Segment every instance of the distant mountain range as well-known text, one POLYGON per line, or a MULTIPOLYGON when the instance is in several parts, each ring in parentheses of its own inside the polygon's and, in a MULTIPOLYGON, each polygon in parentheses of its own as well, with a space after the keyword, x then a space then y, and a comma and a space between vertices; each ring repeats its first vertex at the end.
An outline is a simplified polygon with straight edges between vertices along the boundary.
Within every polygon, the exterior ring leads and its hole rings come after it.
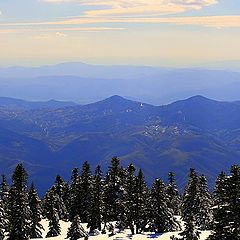
POLYGON ((221 171, 229 169, 232 164, 240 162, 240 102, 220 102, 200 96, 196 96, 170 104, 161 106, 155 106, 141 102, 133 101, 115 95, 102 101, 85 105, 79 105, 69 102, 60 102, 54 101, 37 103, 5 98, 0 98, 0 161, 1 171, 9 175, 18 162, 24 162, 32 177, 38 184, 41 192, 51 185, 55 174, 61 174, 64 178, 68 178, 73 167, 80 167, 86 159, 91 163, 92 167, 101 164, 105 171, 113 155, 120 157, 124 166, 132 162, 139 168, 143 168, 149 183, 158 176, 166 179, 168 171, 175 171, 178 183, 183 188, 190 167, 194 167, 201 173, 206 174, 212 186, 215 176, 221 171))
POLYGON ((50 99, 55 99, 65 101, 73 101, 82 104, 99 101, 115 94, 127 97, 137 101, 143 101, 155 105, 165 104, 191 96, 200 94, 214 99, 228 101, 239 100, 240 78, 240 71, 235 70, 211 70, 203 68, 187 68, 183 69, 173 68, 164 68, 137 66, 114 66, 92 65, 81 63, 64 63, 56 65, 37 67, 33 68, 19 67, 0 68, 0 96, 4 96, 29 100, 44 101, 50 99))

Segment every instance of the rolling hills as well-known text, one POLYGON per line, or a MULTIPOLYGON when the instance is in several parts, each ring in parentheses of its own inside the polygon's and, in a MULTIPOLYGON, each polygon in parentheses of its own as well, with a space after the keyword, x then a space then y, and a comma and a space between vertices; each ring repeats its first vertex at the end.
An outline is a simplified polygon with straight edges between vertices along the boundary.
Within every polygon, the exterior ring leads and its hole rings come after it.
POLYGON ((11 108, 6 108, 0 98, 0 159, 1 171, 9 174, 18 162, 24 162, 34 181, 40 182, 39 189, 43 191, 52 184, 55 174, 61 174, 64 178, 68 178, 73 167, 80 167, 85 160, 89 161, 93 167, 100 163, 105 171, 113 155, 120 157, 124 166, 132 162, 139 168, 143 168, 149 183, 156 177, 161 177, 165 179, 169 171, 176 172, 178 183, 182 188, 185 183, 189 168, 194 167, 201 173, 206 174, 212 186, 215 177, 222 170, 227 170, 231 164, 240 163, 240 106, 238 102, 220 102, 200 96, 196 96, 170 104, 162 106, 155 106, 126 99, 116 95, 95 103, 83 105, 61 103, 47 107, 44 102, 40 108, 32 103, 24 104, 31 107, 23 108, 19 101, 12 99, 11 108))

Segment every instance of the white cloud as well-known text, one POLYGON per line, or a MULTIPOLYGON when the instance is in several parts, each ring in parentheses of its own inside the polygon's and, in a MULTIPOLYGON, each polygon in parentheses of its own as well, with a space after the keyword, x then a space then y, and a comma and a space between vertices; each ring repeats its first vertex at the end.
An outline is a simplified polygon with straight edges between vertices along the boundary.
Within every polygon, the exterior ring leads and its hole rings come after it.
MULTIPOLYGON (((69 36, 64 32, 94 32, 113 31, 118 31, 125 30, 125 28, 104 27, 67 27, 49 28, 39 29, 31 28, 32 27, 31 23, 28 27, 30 28, 16 28, 18 26, 22 26, 18 24, 19 25, 15 25, 11 26, 14 28, 2 29, 0 29, 0 34, 4 34, 21 33, 31 32, 34 33, 41 33, 37 35, 36 38, 40 38, 43 39, 51 37, 51 38, 55 36, 56 37, 65 37, 69 36), (49 32, 55 32, 55 34, 49 34, 49 32)), ((28 25, 24 23, 23 27, 28 25)), ((3 24, 0 24, 0 26, 3 26, 3 24)), ((6 25, 9 26, 11 25, 6 25)))
MULTIPOLYGON (((104 30, 102 31, 109 30, 123 30, 126 28, 118 28, 110 27, 112 28, 98 27, 85 27, 81 28, 77 27, 72 27, 73 24, 77 26, 87 24, 122 23, 147 23, 158 24, 156 23, 165 24, 188 25, 196 25, 208 27, 222 28, 227 27, 235 27, 240 28, 240 16, 234 16, 228 15, 230 16, 207 16, 185 17, 149 17, 141 18, 137 17, 133 18, 125 17, 98 17, 72 18, 60 21, 39 22, 23 23, 0 23, 0 26, 9 26, 14 27, 25 26, 29 26, 33 27, 38 26, 44 26, 46 32, 47 31, 53 29, 48 27, 57 26, 55 25, 65 26, 65 28, 57 28, 61 31, 68 31, 66 30, 73 31, 91 31, 91 30, 95 31, 100 30, 98 31, 104 30), (66 26, 71 26, 70 29, 66 26)), ((55 27, 56 32, 57 31, 55 27)))
POLYGON ((150 16, 152 15, 171 14, 183 12, 190 10, 199 10, 207 6, 213 5, 218 3, 218 0, 41 0, 50 3, 77 3, 81 5, 92 6, 97 7, 101 7, 101 9, 96 9, 85 11, 85 16, 132 16, 141 15, 150 16))

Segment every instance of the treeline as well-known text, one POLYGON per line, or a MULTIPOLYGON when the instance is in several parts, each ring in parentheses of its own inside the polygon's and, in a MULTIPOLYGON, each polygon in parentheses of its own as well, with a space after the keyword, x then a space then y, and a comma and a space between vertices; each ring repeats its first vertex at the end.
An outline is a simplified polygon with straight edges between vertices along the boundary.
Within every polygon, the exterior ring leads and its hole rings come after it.
POLYGON ((44 217, 49 220, 48 231, 46 237, 53 237, 61 234, 59 220, 70 221, 71 225, 68 231, 67 238, 74 240, 91 235, 109 232, 112 236, 116 230, 121 231, 129 228, 133 234, 148 232, 162 233, 172 231, 181 231, 179 238, 172 235, 171 239, 182 239, 191 240, 199 239, 201 230, 213 230, 209 240, 240 240, 240 166, 232 166, 230 176, 222 172, 217 179, 214 192, 210 194, 205 176, 199 176, 194 169, 190 169, 189 179, 183 194, 179 193, 173 172, 169 172, 167 185, 160 179, 156 179, 150 189, 147 185, 142 170, 137 171, 132 163, 126 168, 122 167, 118 158, 114 157, 106 174, 102 173, 100 166, 96 168, 93 175, 88 162, 84 163, 80 172, 77 168, 73 169, 70 183, 66 182, 58 175, 54 184, 46 193, 43 199, 40 199, 33 184, 28 189, 28 174, 21 163, 17 166, 12 176, 12 182, 9 187, 3 174, 0 189, 0 240, 6 239, 13 240, 24 240, 32 238, 43 238, 41 221, 44 217), (185 225, 183 230, 175 215, 180 215, 185 225), (81 223, 87 223, 88 232, 82 227, 81 223))

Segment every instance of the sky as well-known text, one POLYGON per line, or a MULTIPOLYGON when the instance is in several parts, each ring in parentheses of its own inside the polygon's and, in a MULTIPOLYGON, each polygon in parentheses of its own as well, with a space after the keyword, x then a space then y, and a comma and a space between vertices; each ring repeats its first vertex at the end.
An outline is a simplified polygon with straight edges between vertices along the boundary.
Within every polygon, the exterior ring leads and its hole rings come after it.
POLYGON ((201 64, 223 61, 240 61, 240 0, 235 0, 0 0, 0 66, 20 65, 27 66, 35 66, 67 62, 74 62, 78 61, 95 64, 126 64, 157 66, 197 66, 201 64))

